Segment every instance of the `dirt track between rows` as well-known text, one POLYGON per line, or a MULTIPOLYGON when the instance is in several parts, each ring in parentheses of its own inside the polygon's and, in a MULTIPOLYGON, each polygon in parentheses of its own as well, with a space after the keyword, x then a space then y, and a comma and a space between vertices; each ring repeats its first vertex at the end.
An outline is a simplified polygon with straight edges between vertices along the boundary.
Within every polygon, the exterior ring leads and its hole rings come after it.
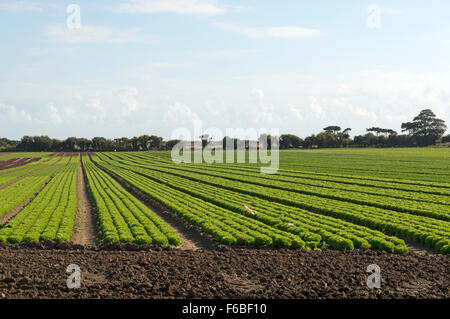
POLYGON ((190 298, 450 298, 449 256, 422 254, 395 255, 377 251, 305 251, 220 248, 212 251, 196 251, 148 247, 137 249, 132 245, 117 245, 113 247, 98 249, 84 249, 78 246, 68 245, 54 249, 41 244, 29 245, 19 245, 1 244, 0 249, 0 298, 190 298), (70 264, 80 265, 82 274, 82 285, 80 289, 69 290, 66 286, 67 275, 66 268, 70 264), (370 263, 380 265, 382 282, 380 289, 369 289, 366 284, 368 274, 365 270, 370 263))
POLYGON ((79 157, 79 163, 77 171, 77 210, 74 225, 74 229, 71 241, 72 243, 87 246, 95 247, 99 241, 96 230, 97 220, 96 214, 94 212, 89 198, 84 176, 84 175, 81 157, 79 157))

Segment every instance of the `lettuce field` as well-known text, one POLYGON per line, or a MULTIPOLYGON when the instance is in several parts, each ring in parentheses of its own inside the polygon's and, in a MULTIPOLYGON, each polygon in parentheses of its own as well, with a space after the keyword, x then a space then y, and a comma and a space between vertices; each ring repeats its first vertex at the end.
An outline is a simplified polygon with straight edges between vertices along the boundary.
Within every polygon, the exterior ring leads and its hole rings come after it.
POLYGON ((280 151, 280 168, 275 175, 260 174, 260 163, 208 163, 176 164, 171 160, 171 153, 162 151, 87 153, 10 153, 0 155, 0 242, 9 243, 38 242, 71 242, 77 244, 89 231, 92 239, 86 243, 94 247, 117 243, 145 244, 178 248, 196 247, 187 245, 191 240, 183 233, 187 228, 197 233, 200 243, 204 240, 219 246, 285 248, 297 250, 377 250, 397 254, 407 254, 412 250, 423 250, 444 255, 450 253, 450 153, 449 149, 349 149, 280 151), (174 220, 183 227, 174 227, 174 220))

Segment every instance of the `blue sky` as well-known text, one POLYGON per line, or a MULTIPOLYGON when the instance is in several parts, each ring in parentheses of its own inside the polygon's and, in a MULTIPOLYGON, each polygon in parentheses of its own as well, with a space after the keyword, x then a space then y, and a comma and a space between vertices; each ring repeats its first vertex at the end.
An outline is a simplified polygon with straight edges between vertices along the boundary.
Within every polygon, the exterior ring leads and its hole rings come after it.
POLYGON ((25 135, 47 135, 60 138, 71 136, 88 137, 100 136, 115 137, 155 134, 169 139, 174 130, 181 127, 192 128, 192 121, 201 120, 204 128, 279 128, 281 133, 292 133, 303 137, 330 125, 352 128, 354 134, 364 133, 367 127, 378 126, 400 130, 401 122, 409 120, 425 107, 431 107, 438 116, 450 123, 450 24, 449 20, 450 2, 446 0, 371 1, 357 0, 338 1, 262 0, 185 0, 29 1, 0 0, 0 137, 19 138, 25 135), (81 28, 69 29, 66 22, 70 14, 66 10, 69 4, 80 5, 81 28))

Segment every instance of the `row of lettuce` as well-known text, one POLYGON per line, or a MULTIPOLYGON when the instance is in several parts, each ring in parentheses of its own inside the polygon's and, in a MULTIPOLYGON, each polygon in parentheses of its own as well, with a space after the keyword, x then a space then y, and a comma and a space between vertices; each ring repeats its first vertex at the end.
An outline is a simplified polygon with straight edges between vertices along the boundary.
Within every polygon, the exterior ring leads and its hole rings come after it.
POLYGON ((174 165, 152 161, 146 161, 142 159, 133 159, 121 154, 122 158, 127 158, 128 162, 132 163, 140 167, 145 167, 149 165, 164 168, 177 169, 183 172, 188 172, 199 173, 215 177, 220 177, 235 181, 249 183, 261 186, 268 186, 274 189, 286 190, 303 194, 326 198, 363 205, 371 206, 379 208, 408 213, 416 215, 425 216, 443 220, 450 221, 449 203, 445 203, 449 196, 439 196, 440 202, 431 202, 437 196, 422 194, 423 197, 428 198, 427 202, 416 199, 405 199, 375 194, 362 193, 356 190, 347 190, 330 187, 326 187, 318 185, 314 186, 302 181, 291 180, 287 181, 276 179, 277 175, 264 175, 232 170, 219 169, 212 167, 202 166, 202 168, 186 166, 174 167, 174 165))
POLYGON ((0 230, 0 242, 9 242, 14 243, 23 242, 54 241, 67 242, 71 239, 73 228, 77 204, 77 194, 76 190, 78 159, 77 157, 73 157, 68 160, 67 165, 49 181, 47 185, 40 191, 32 201, 6 224, 0 230))
POLYGON ((321 237, 311 233, 307 233, 303 234, 304 241, 299 235, 277 229, 241 214, 222 208, 211 203, 194 197, 182 192, 159 183, 126 169, 110 165, 104 162, 97 162, 104 169, 113 175, 121 181, 141 191, 141 192, 155 201, 212 236, 220 242, 226 245, 251 245, 266 246, 273 245, 279 247, 292 247, 297 248, 316 247, 319 243, 321 237))
MULTIPOLYGON (((283 177, 311 178, 319 180, 379 188, 384 188, 392 190, 401 190, 428 193, 442 195, 450 195, 450 182, 435 182, 420 180, 413 180, 393 178, 379 177, 368 175, 363 173, 356 175, 341 174, 336 172, 316 171, 310 171, 305 167, 302 169, 293 169, 279 168, 276 175, 271 175, 276 178, 283 177)), ((245 170, 260 173, 260 165, 248 163, 234 163, 230 165, 225 162, 210 164, 202 163, 198 164, 193 161, 189 166, 216 167, 226 168, 232 170, 245 170)), ((171 152, 137 152, 129 153, 125 152, 120 155, 132 155, 133 158, 151 159, 172 164, 171 152)), ((280 152, 280 161, 284 162, 285 153, 280 152)), ((297 155, 297 161, 302 155, 297 155)))
POLYGON ((51 161, 44 164, 38 169, 32 164, 30 164, 35 171, 28 176, 22 175, 18 172, 13 173, 11 178, 8 173, 9 182, 16 180, 16 182, 3 188, 0 188, 0 218, 36 193, 40 188, 68 163, 68 159, 61 160, 61 158, 56 158, 51 161), (18 180, 21 176, 26 176, 19 180, 18 180))
MULTIPOLYGON (((81 231, 74 228, 77 209, 77 179, 79 171, 80 159, 78 155, 63 160, 56 158, 49 161, 47 165, 24 179, 7 187, 0 192, 2 203, 0 217, 34 194, 36 195, 30 202, 6 223, 0 226, 0 242, 8 242, 12 243, 45 241, 64 242, 70 242, 75 231, 81 231)), ((177 234, 165 222, 133 196, 127 192, 105 173, 90 162, 89 158, 85 155, 82 160, 86 177, 87 186, 98 217, 98 225, 102 243, 124 242, 142 244, 169 245, 178 246, 181 241, 177 234)), ((27 175, 34 172, 26 168, 27 175)))
POLYGON ((130 163, 120 163, 118 159, 110 160, 106 155, 98 154, 102 159, 96 158, 98 165, 140 190, 152 198, 211 235, 223 243, 234 244, 252 244, 315 249, 329 246, 336 249, 372 248, 399 253, 404 253, 408 251, 404 241, 371 229, 331 217, 325 216, 301 209, 292 207, 239 192, 218 188, 208 184, 195 181, 150 169, 139 168, 130 163), (255 237, 257 231, 270 238, 260 239, 252 239, 247 237, 255 237), (247 231, 245 241, 238 231, 242 229, 242 224, 247 231), (222 228, 222 232, 217 232, 217 227, 222 228), (230 229, 231 225, 238 228, 234 230, 230 229), (223 222, 232 223, 223 226, 223 222), (235 220, 240 221, 236 226, 235 220))
MULTIPOLYGON (((131 161, 126 154, 99 154, 99 164, 110 170, 119 170, 134 172, 133 178, 137 178, 137 174, 160 185, 165 182, 169 189, 177 189, 184 195, 188 194, 193 196, 192 201, 205 200, 222 206, 227 205, 227 209, 236 211, 238 204, 242 205, 254 198, 254 207, 258 207, 256 216, 263 218, 261 211, 266 212, 273 202, 285 206, 273 208, 273 217, 280 216, 283 208, 286 216, 290 216, 291 222, 266 221, 269 224, 273 223, 285 226, 305 225, 304 220, 297 223, 291 223, 299 217, 294 215, 295 209, 299 209, 303 212, 310 214, 305 220, 309 220, 314 212, 321 215, 316 215, 320 225, 320 218, 327 216, 336 220, 345 220, 351 223, 341 226, 342 232, 348 232, 349 224, 365 226, 365 230, 375 230, 382 233, 395 235, 425 244, 444 254, 448 253, 450 248, 450 225, 448 221, 391 210, 348 202, 285 190, 256 184, 250 181, 240 181, 231 177, 227 178, 206 173, 204 169, 198 169, 196 173, 187 167, 159 165, 155 163, 149 164, 142 160, 138 161, 131 161), (241 200, 240 194, 249 195, 241 200), (202 187, 209 190, 202 192, 202 187), (195 185, 188 181, 200 183, 195 185), (224 190, 230 191, 225 195, 224 190), (263 204, 257 206, 258 201, 263 204), (172 179, 167 178, 170 174, 172 179), (204 185, 212 186, 208 188, 204 185)), ((404 252, 404 242, 394 239, 391 244, 384 244, 382 250, 404 252)), ((363 248, 367 247, 367 243, 362 240, 360 244, 356 239, 353 243, 353 247, 363 248)), ((372 244, 366 240, 373 248, 379 248, 376 244, 372 244)), ((146 190, 144 185, 140 185, 140 189, 146 190)), ((313 233, 318 234, 317 228, 313 233)), ((355 237, 363 238, 360 234, 355 237)), ((151 192, 149 196, 155 196, 151 192)), ((352 248, 349 244, 347 248, 352 248)))
MULTIPOLYGON (((394 206, 390 206, 396 196, 405 196, 409 193, 415 194, 414 185, 403 184, 404 192, 389 196, 379 196, 386 202, 375 205, 375 194, 370 194, 376 188, 372 185, 359 194, 338 185, 352 185, 347 177, 333 177, 321 176, 315 181, 314 174, 289 172, 274 176, 260 176, 252 167, 236 166, 227 170, 222 166, 174 165, 146 154, 99 154, 92 156, 93 162, 88 155, 81 156, 86 185, 98 219, 98 229, 103 243, 125 242, 177 246, 182 242, 175 232, 154 212, 125 190, 108 174, 171 211, 226 245, 248 245, 286 247, 301 249, 319 249, 329 247, 336 249, 376 249, 405 254, 408 250, 403 240, 392 236, 398 236, 422 243, 444 254, 450 253, 450 224, 446 218, 448 211, 436 209, 440 206, 447 207, 444 199, 434 206, 429 201, 415 211, 409 207, 414 200, 395 198, 399 202, 394 206), (332 185, 336 185, 336 190, 332 191, 332 185)), ((0 225, 0 242, 42 241, 46 240, 68 242, 72 238, 77 206, 77 179, 79 156, 67 159, 55 158, 32 168, 33 164, 19 171, 9 173, 24 178, 0 190, 0 217, 34 194, 43 184, 48 183, 29 204, 5 225, 0 225)), ((434 186, 428 184, 429 193, 423 192, 422 196, 446 197, 433 191, 434 186)))
POLYGON ((94 208, 98 216, 99 228, 102 238, 103 243, 126 242, 131 242, 139 244, 152 244, 165 246, 170 245, 175 246, 179 245, 181 241, 177 234, 162 219, 133 196, 127 192, 121 187, 110 177, 92 163, 87 156, 83 156, 83 162, 89 194, 93 200, 94 208))
POLYGON ((17 167, 0 171, 0 187, 4 187, 5 185, 15 181, 16 180, 24 177, 34 173, 43 168, 54 163, 61 158, 45 158, 38 161, 33 162, 24 166, 17 167))
MULTIPOLYGON (((415 182, 400 180, 382 180, 365 177, 350 176, 312 172, 285 170, 278 170, 277 174, 267 175, 260 175, 260 168, 249 165, 239 164, 230 165, 223 163, 214 163, 214 165, 210 165, 191 163, 190 166, 210 170, 223 171, 252 176, 258 176, 270 180, 290 182, 301 184, 341 190, 347 190, 376 195, 380 195, 397 198, 436 203, 450 204, 450 184, 446 184, 444 188, 442 183, 438 183, 431 185, 420 185, 415 182)), ((128 153, 122 154, 130 159, 139 160, 143 160, 150 163, 159 163, 172 164, 170 159, 163 158, 144 153, 137 153, 130 157, 128 153)))
MULTIPOLYGON (((450 188, 450 174, 448 168, 448 152, 444 149, 434 150, 413 148, 411 149, 352 149, 294 150, 279 152, 280 166, 279 173, 283 174, 287 172, 298 173, 307 173, 325 176, 352 177, 359 180, 389 182, 406 184, 422 186, 432 186, 450 188)), ((234 162, 233 166, 248 167, 256 169, 267 164, 249 162, 249 152, 246 152, 246 159, 245 163, 234 162)), ((148 155, 171 161, 171 152, 149 151, 148 155)), ((223 163, 229 154, 223 156, 223 163)), ((213 154, 222 153, 221 149, 213 154)), ((236 151, 233 158, 237 158, 236 151)), ((213 165, 222 165, 217 162, 213 165)))

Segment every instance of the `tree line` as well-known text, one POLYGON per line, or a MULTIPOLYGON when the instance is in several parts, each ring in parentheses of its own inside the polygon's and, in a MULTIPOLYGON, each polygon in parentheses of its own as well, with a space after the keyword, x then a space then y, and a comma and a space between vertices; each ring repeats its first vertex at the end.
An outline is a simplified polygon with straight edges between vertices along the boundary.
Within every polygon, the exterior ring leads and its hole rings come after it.
MULTIPOLYGON (((303 138, 290 134, 284 134, 279 137, 279 149, 304 148, 327 148, 350 147, 407 147, 432 145, 436 143, 450 143, 450 135, 444 136, 447 128, 444 121, 440 119, 429 109, 425 109, 410 122, 401 124, 402 131, 408 134, 401 134, 391 129, 376 127, 366 128, 366 134, 350 137, 351 128, 346 128, 342 130, 340 126, 334 125, 325 127, 322 132, 303 138)), ((39 151, 57 152, 92 151, 133 151, 156 150, 170 150, 181 140, 172 140, 166 141, 161 137, 153 135, 143 135, 138 137, 129 138, 125 137, 113 139, 109 139, 102 137, 95 137, 91 139, 71 137, 64 140, 60 140, 44 136, 25 136, 19 141, 10 140, 5 138, 0 138, 0 151, 24 151, 28 152, 39 151)), ((238 139, 227 137, 222 139, 223 149, 230 146, 236 149, 240 143, 238 139)), ((259 143, 267 141, 266 146, 270 149, 272 140, 270 135, 261 135, 259 143)), ((202 141, 202 147, 206 146, 212 139, 207 135, 203 135, 198 138, 202 141)), ((241 141, 247 150, 251 143, 247 141, 241 141)))

